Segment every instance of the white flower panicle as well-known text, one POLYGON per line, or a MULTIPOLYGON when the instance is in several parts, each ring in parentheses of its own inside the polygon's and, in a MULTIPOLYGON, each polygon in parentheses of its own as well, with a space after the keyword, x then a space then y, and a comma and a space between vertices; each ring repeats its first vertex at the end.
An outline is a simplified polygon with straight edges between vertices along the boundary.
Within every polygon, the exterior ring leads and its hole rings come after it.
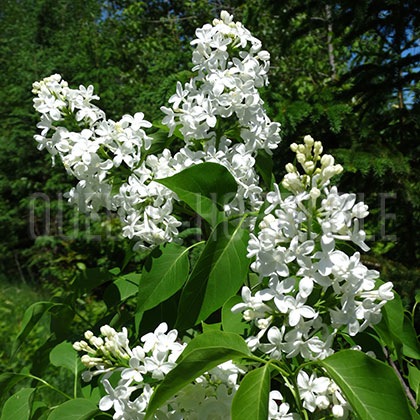
POLYGON ((184 86, 178 81, 176 92, 169 100, 173 107, 160 108, 166 115, 162 122, 173 132, 178 128, 183 136, 187 148, 204 150, 204 161, 212 161, 223 165, 228 168, 239 184, 238 192, 235 198, 225 209, 228 214, 257 210, 262 204, 261 190, 255 168, 255 157, 258 150, 263 149, 270 153, 280 142, 280 124, 271 121, 265 112, 258 88, 268 84, 267 74, 269 67, 269 52, 261 50, 261 42, 256 38, 239 22, 233 22, 233 17, 224 10, 219 19, 215 19, 212 25, 208 24, 196 30, 196 38, 191 43, 195 48, 193 54, 193 71, 197 73, 184 86), (235 130, 240 133, 240 142, 234 139, 231 126, 226 130, 223 125, 223 119, 234 117, 235 130))
POLYGON ((60 75, 54 75, 35 83, 33 91, 37 96, 34 100, 34 108, 41 113, 41 120, 37 125, 41 130, 41 134, 35 136, 39 149, 47 148, 53 157, 59 156, 67 171, 78 179, 79 183, 69 194, 70 201, 76 201, 83 195, 82 207, 96 215, 100 208, 116 209, 112 202, 111 191, 112 186, 107 178, 113 168, 118 168, 123 162, 129 169, 134 169, 140 162, 142 146, 147 150, 150 146, 151 138, 147 136, 143 128, 151 127, 150 123, 144 120, 142 113, 138 113, 133 116, 126 115, 118 122, 107 120, 104 112, 90 102, 100 98, 93 94, 93 85, 86 88, 82 86, 78 89, 71 89, 60 75))
POLYGON ((178 82, 175 94, 170 99, 173 108, 162 108, 166 116, 162 122, 169 127, 171 136, 178 125, 186 144, 174 156, 168 149, 157 155, 141 156, 141 151, 149 149, 152 140, 143 129, 152 127, 142 113, 124 116, 117 122, 106 119, 105 113, 90 102, 100 98, 93 94, 93 87, 73 89, 57 74, 35 83, 33 91, 37 96, 34 100, 35 109, 41 113, 40 134, 35 136, 39 149, 47 149, 54 158, 58 155, 69 173, 77 178, 78 183, 67 195, 69 201, 96 218, 101 208, 117 212, 123 224, 123 236, 137 240, 135 247, 142 249, 172 241, 178 235, 181 222, 172 215, 173 202, 179 198, 168 189, 153 180, 170 176, 198 163, 213 162, 223 165, 231 172, 238 184, 237 196, 224 208, 228 215, 258 210, 262 204, 262 190, 259 186, 259 179, 254 167, 256 152, 260 149, 271 151, 279 144, 279 124, 271 122, 267 116, 257 89, 268 83, 269 54, 261 49, 261 42, 239 23, 234 23, 228 12, 222 12, 221 19, 196 31, 197 39, 191 42, 195 47, 193 58, 195 76, 184 87, 178 82), (241 140, 239 143, 230 138, 218 121, 234 115, 241 140))
POLYGON ((275 359, 288 358, 299 356, 305 359, 322 359, 333 353, 332 344, 337 331, 344 329, 352 336, 381 321, 381 307, 393 297, 392 282, 375 287, 380 274, 360 262, 360 252, 349 255, 340 250, 340 242, 348 241, 364 250, 369 249, 365 243, 365 233, 360 227, 360 220, 368 214, 367 207, 364 203, 357 203, 355 194, 339 194, 335 186, 329 186, 332 176, 341 172, 341 165, 335 165, 332 155, 322 155, 322 144, 306 136, 303 144, 291 146, 304 170, 301 175, 293 164, 286 165, 287 172, 282 185, 293 193, 285 197, 278 186, 266 196, 269 204, 258 234, 251 233, 248 245, 248 258, 254 258, 251 268, 259 275, 260 287, 253 293, 247 286, 242 289, 243 302, 232 307, 233 312, 242 312, 245 320, 253 323, 257 329, 257 335, 247 338, 251 350, 261 352, 275 359))
MULTIPOLYGON (((94 375, 102 375, 101 380, 106 393, 99 402, 99 408, 103 411, 114 410, 113 418, 117 420, 136 420, 143 419, 151 396, 155 388, 166 375, 176 366, 176 362, 186 345, 179 342, 177 330, 168 330, 167 323, 161 323, 154 331, 141 337, 141 345, 131 348, 125 327, 120 333, 108 326, 101 327, 102 337, 96 337, 90 330, 85 333, 86 341, 75 342, 73 346, 75 350, 85 352, 81 359, 87 369, 82 376, 85 381, 90 381, 94 375), (112 375, 118 375, 117 385, 112 385, 110 380, 112 375)), ((244 369, 228 361, 205 373, 179 392, 157 411, 153 418, 161 420, 175 419, 180 420, 212 420, 217 419, 224 420, 230 418, 230 409, 233 397, 239 385, 238 376, 246 373, 244 369)))
POLYGON ((239 22, 233 22, 233 17, 224 10, 220 18, 214 20, 212 25, 208 24, 196 30, 196 38, 191 43, 195 48, 193 55, 193 71, 197 73, 185 86, 178 82, 176 92, 169 100, 173 108, 161 107, 166 116, 163 122, 173 132, 178 126, 187 144, 194 144, 194 140, 199 141, 203 140, 214 145, 217 138, 217 120, 235 115, 239 124, 241 138, 248 153, 263 148, 269 152, 277 147, 280 140, 279 133, 279 124, 271 122, 264 110, 263 103, 257 89, 268 84, 267 74, 269 67, 269 52, 261 50, 261 41, 256 38, 239 22))
MULTIPOLYGON (((117 122, 106 119, 104 112, 89 102, 100 97, 93 95, 93 86, 70 89, 65 81, 58 75, 54 75, 34 84, 34 92, 38 95, 34 100, 34 106, 41 114, 41 121, 38 125, 42 130, 40 135, 35 136, 40 149, 46 148, 54 157, 59 156, 67 171, 78 179, 78 185, 66 194, 70 202, 78 206, 81 211, 90 213, 94 217, 98 218, 98 212, 103 208, 113 211, 117 211, 123 224, 123 236, 138 239, 137 247, 145 247, 171 241, 178 233, 177 227, 182 224, 172 215, 172 203, 175 195, 165 187, 153 181, 153 179, 170 175, 185 168, 184 163, 179 157, 174 161, 168 150, 157 161, 153 154, 142 163, 141 151, 149 149, 152 140, 143 129, 151 127, 151 123, 145 120, 143 113, 137 113, 133 116, 125 115, 117 122), (114 183, 128 175, 128 180, 115 188, 114 183), (117 181, 112 176, 117 176, 117 181)), ((196 160, 190 160, 187 164, 195 164, 196 160)))

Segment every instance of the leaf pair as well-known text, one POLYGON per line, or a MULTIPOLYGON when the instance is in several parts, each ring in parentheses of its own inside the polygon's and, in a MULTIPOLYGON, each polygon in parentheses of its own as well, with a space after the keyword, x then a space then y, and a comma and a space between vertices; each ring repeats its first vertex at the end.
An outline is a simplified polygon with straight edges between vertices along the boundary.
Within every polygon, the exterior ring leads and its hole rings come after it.
POLYGON ((233 197, 237 188, 235 180, 226 168, 214 163, 209 162, 190 167, 175 175, 158 181, 175 192, 181 200, 185 202, 212 226, 216 225, 190 275, 189 268, 188 249, 175 244, 170 244, 160 247, 152 253, 145 265, 139 285, 138 312, 143 312, 156 306, 175 294, 186 283, 181 295, 176 328, 186 329, 204 320, 222 305, 230 297, 236 293, 243 283, 248 269, 248 261, 246 257, 246 249, 249 237, 248 232, 241 228, 242 222, 236 226, 223 220, 225 216, 218 210, 233 197))

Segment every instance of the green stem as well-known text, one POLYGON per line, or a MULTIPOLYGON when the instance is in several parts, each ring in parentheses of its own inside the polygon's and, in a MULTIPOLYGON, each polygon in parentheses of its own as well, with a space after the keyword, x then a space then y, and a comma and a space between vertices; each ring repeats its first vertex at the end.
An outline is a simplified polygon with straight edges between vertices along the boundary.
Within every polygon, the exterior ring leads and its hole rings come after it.
POLYGON ((305 420, 309 420, 308 415, 306 411, 303 407, 302 402, 300 395, 296 377, 294 374, 291 378, 292 382, 293 382, 292 387, 293 391, 292 392, 295 398, 295 399, 299 413, 303 415, 305 419, 305 420))
POLYGON ((249 212, 241 214, 235 215, 228 217, 228 220, 234 220, 241 217, 245 218, 251 216, 258 216, 259 212, 257 211, 253 212, 249 212))
POLYGON ((414 319, 415 311, 418 304, 418 302, 416 302, 413 307, 411 314, 411 320, 413 327, 415 326, 414 319))
POLYGON ((291 375, 288 371, 281 368, 281 367, 274 363, 278 361, 274 360, 268 360, 268 361, 257 356, 251 355, 253 356, 248 356, 248 360, 249 359, 259 362, 263 364, 268 364, 270 365, 277 370, 278 370, 281 375, 285 378, 285 377, 289 377, 291 375))
POLYGON ((83 321, 91 328, 93 328, 93 326, 90 321, 89 321, 76 310, 76 308, 70 305, 68 305, 71 310, 83 321))
POLYGON ((74 378, 74 387, 73 391, 74 399, 78 398, 77 397, 77 392, 78 370, 76 366, 76 368, 74 378))
POLYGON ((206 241, 203 240, 203 241, 198 242, 194 244, 187 248, 186 249, 184 252, 188 251, 196 246, 200 245, 205 243, 206 241))
POLYGON ((66 398, 70 400, 73 398, 71 397, 62 391, 56 388, 52 385, 47 382, 41 378, 38 377, 31 374, 27 374, 11 372, 7 372, 5 373, 10 373, 19 376, 21 376, 29 378, 36 380, 40 382, 51 389, 62 395, 66 398))

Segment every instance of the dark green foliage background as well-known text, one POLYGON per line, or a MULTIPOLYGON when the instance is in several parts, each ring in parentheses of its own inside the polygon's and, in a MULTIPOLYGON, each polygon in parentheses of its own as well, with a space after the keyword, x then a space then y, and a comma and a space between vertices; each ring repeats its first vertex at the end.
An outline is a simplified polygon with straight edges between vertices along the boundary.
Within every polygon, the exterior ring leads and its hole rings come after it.
MULTIPOLYGON (((121 239, 117 220, 108 215, 98 222, 90 221, 60 201, 61 195, 76 183, 66 175, 59 162, 52 168, 48 153, 37 151, 34 139, 38 117, 32 108, 31 84, 53 73, 59 73, 73 86, 93 84, 101 99, 100 105, 113 120, 127 113, 144 112, 147 119, 157 121, 163 117, 160 109, 175 89, 176 80, 187 81, 190 68, 191 48, 189 44, 196 28, 216 17, 222 9, 228 10, 257 36, 271 55, 270 85, 264 90, 263 96, 271 118, 282 123, 283 142, 273 157, 277 180, 282 176, 284 165, 293 157, 287 146, 309 133, 323 142, 326 152, 333 154, 345 168, 340 190, 356 192, 370 205, 371 215, 365 226, 366 231, 376 239, 365 263, 382 271, 384 280, 392 280, 407 304, 412 302, 415 290, 419 288, 420 214, 419 140, 420 136, 419 69, 420 54, 419 37, 420 9, 417 2, 384 0, 339 1, 253 0, 242 1, 172 0, 137 1, 57 0, 0 0, 0 224, 0 279, 8 284, 27 283, 35 288, 56 292, 67 288, 70 280, 87 267, 111 268, 129 260, 131 244, 121 239), (41 199, 33 202, 33 194, 41 192, 49 196, 52 224, 45 225, 46 206, 41 199), (38 238, 31 237, 29 218, 32 207, 34 216, 33 230, 38 238), (391 193, 381 213, 380 202, 391 193)), ((131 257, 133 268, 142 257, 131 257)))

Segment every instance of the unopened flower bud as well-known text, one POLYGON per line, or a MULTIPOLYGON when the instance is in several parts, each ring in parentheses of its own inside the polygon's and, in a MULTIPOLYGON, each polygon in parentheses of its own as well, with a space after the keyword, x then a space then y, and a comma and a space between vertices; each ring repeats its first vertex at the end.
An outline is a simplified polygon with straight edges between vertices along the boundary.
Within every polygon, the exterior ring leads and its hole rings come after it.
POLYGON ((243 312, 243 319, 246 321, 251 321, 253 318, 253 311, 252 311, 248 309, 243 312))
POLYGON ((320 155, 322 153, 323 149, 322 143, 319 141, 315 141, 314 146, 314 154, 316 155, 320 155))
POLYGON ((73 349, 77 351, 82 351, 82 346, 81 348, 80 342, 77 342, 73 343, 73 349))
POLYGON ((314 200, 315 200, 319 197, 321 193, 319 189, 315 187, 311 189, 310 194, 311 198, 314 200))
POLYGON ((229 18, 229 14, 226 10, 222 10, 220 16, 223 21, 227 20, 229 18))
POLYGON ((82 380, 85 382, 90 382, 93 376, 93 375, 91 371, 87 370, 82 373, 82 380))
POLYGON ((259 226, 261 229, 268 228, 272 222, 273 222, 277 219, 271 214, 268 214, 268 215, 264 217, 259 226))
POLYGON ((392 282, 387 282, 379 287, 378 292, 378 296, 380 299, 387 300, 393 300, 394 298, 394 293, 392 292, 393 284, 392 282))
POLYGON ((304 154, 306 151, 306 149, 304 145, 303 144, 299 144, 297 150, 299 152, 304 154))
POLYGON ((302 166, 304 169, 306 173, 312 173, 315 168, 315 166, 314 162, 310 161, 308 161, 304 163, 303 162, 302 166))
POLYGON ((256 321, 256 325, 259 329, 263 330, 267 328, 271 323, 271 317, 269 318, 263 318, 256 321))
POLYGON ((88 330, 88 331, 85 332, 84 335, 87 340, 89 340, 94 336, 93 332, 92 332, 88 330))
POLYGON ((107 325, 105 325, 100 328, 101 334, 105 336, 106 337, 113 337, 116 333, 116 331, 111 327, 107 325))
POLYGON ((90 368, 94 367, 98 364, 102 362, 102 359, 100 358, 95 358, 85 354, 81 358, 82 363, 88 368, 90 368))
POLYGON ((335 418, 340 418, 344 416, 344 410, 342 406, 340 405, 334 405, 332 409, 332 413, 335 418))
POLYGON ((92 337, 90 340, 90 344, 91 344, 97 348, 100 348, 104 343, 103 339, 99 337, 92 337))
POLYGON ((304 141, 306 145, 310 148, 312 148, 312 147, 314 143, 314 139, 310 135, 306 135, 304 138, 304 141))
POLYGON ((270 55, 268 51, 263 50, 258 53, 257 57, 264 61, 268 61, 270 59, 270 55))
POLYGON ((331 381, 329 386, 328 388, 328 392, 332 394, 333 394, 339 390, 339 388, 335 382, 331 381))
POLYGON ((369 214, 368 210, 368 206, 362 202, 360 202, 353 206, 352 211, 352 217, 355 217, 360 219, 364 218, 369 214))
POLYGON ((334 163, 334 157, 332 155, 326 154, 322 156, 321 161, 321 165, 324 167, 332 166, 334 163))
POLYGON ((305 163, 306 159, 306 157, 304 153, 302 153, 298 152, 296 155, 297 161, 302 164, 305 163))
POLYGON ((291 151, 295 153, 297 151, 298 147, 299 146, 295 143, 293 143, 290 145, 290 149, 293 150, 291 151))
POLYGON ((343 173, 343 169, 342 165, 338 164, 334 166, 335 170, 335 172, 337 175, 341 173, 342 171, 343 173))
POLYGON ((326 166, 325 169, 322 170, 322 177, 328 180, 329 179, 333 177, 336 173, 334 167, 332 166, 326 166))
POLYGON ((285 167, 287 172, 290 173, 296 172, 297 170, 295 166, 291 163, 287 163, 285 167))
POLYGON ((324 395, 319 395, 318 397, 317 395, 315 402, 316 406, 323 410, 327 409, 329 407, 330 403, 329 399, 324 395))

